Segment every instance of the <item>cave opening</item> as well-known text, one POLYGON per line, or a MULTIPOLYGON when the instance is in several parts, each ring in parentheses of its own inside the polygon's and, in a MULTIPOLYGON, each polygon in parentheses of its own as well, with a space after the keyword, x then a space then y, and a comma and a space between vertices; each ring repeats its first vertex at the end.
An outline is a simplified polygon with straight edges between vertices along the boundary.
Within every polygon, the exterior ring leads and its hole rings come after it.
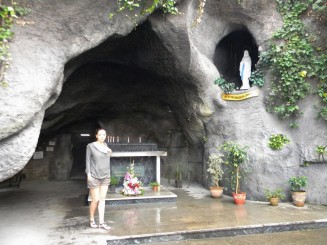
MULTIPOLYGON (((156 143, 159 150, 168 150, 168 156, 162 159, 161 172, 165 173, 164 166, 170 162, 180 162, 186 168, 189 161, 188 143, 181 125, 188 111, 192 110, 186 94, 193 98, 197 97, 191 95, 197 92, 196 86, 189 83, 181 85, 172 78, 171 74, 167 74, 158 68, 161 64, 163 56, 167 57, 164 47, 150 29, 147 21, 125 37, 118 36, 112 37, 92 49, 73 58, 66 63, 64 71, 64 82, 61 93, 56 102, 46 110, 37 150, 43 150, 47 156, 43 157, 50 170, 49 179, 60 180, 85 177, 85 160, 86 144, 95 141, 95 128, 106 128, 108 136, 119 137, 120 143, 127 143, 127 139, 132 143, 138 143, 141 137, 143 143, 156 143), (44 148, 49 147, 49 141, 57 141, 50 152, 46 152, 44 148)), ((196 166, 198 174, 192 177, 198 181, 202 181, 202 162, 191 161, 196 166)), ((175 72, 174 76, 179 77, 175 72)))
POLYGON ((248 50, 251 58, 252 64, 251 70, 253 71, 255 69, 255 65, 259 59, 258 47, 256 42, 250 32, 243 27, 231 32, 227 35, 220 41, 216 47, 214 59, 214 63, 218 70, 220 74, 227 82, 236 84, 236 88, 241 88, 242 82, 239 73, 239 65, 242 59, 244 51, 248 50))

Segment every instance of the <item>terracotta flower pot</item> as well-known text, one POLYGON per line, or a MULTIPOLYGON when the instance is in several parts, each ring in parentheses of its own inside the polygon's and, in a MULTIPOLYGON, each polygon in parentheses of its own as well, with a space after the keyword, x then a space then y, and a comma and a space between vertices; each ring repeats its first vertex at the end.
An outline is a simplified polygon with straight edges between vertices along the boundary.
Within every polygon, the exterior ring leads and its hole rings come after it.
POLYGON ((306 192, 305 191, 302 191, 298 192, 292 192, 292 197, 294 205, 299 207, 303 207, 305 203, 306 196, 306 192))
POLYGON ((217 186, 213 186, 211 187, 210 188, 210 192, 212 197, 217 198, 222 196, 223 192, 223 187, 217 186))
POLYGON ((159 190, 159 186, 154 186, 152 187, 154 192, 158 192, 159 190))
POLYGON ((245 202, 246 198, 246 194, 245 192, 241 192, 237 193, 237 194, 233 192, 232 194, 235 204, 239 205, 243 205, 245 202))
POLYGON ((272 206, 278 206, 279 200, 279 198, 275 197, 273 197, 269 199, 271 207, 272 206))

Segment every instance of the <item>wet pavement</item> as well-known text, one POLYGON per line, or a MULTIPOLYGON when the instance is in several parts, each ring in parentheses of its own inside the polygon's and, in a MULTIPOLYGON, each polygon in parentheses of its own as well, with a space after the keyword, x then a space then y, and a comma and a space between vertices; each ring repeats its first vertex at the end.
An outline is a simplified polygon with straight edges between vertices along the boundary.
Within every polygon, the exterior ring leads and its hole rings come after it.
POLYGON ((169 190, 177 195, 176 202, 160 203, 149 203, 106 206, 105 220, 113 229, 109 231, 89 228, 88 221, 87 191, 84 181, 76 180, 62 182, 40 181, 23 181, 20 188, 6 188, 0 189, 0 213, 1 217, 0 234, 0 244, 127 244, 140 244, 144 243, 159 244, 218 244, 281 244, 326 244, 327 235, 327 206, 306 204, 303 208, 294 207, 291 203, 282 203, 277 207, 273 207, 264 202, 257 202, 247 201, 245 205, 239 206, 234 204, 231 198, 227 196, 217 199, 211 198, 209 191, 196 184, 192 184, 189 188, 177 189, 168 186, 169 190))

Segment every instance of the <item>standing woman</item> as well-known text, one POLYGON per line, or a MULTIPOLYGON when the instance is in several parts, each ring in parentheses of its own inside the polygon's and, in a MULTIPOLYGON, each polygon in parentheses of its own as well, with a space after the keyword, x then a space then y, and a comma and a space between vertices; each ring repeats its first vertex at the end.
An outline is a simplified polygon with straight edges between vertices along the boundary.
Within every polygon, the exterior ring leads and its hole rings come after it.
POLYGON ((111 229, 104 221, 105 203, 105 199, 110 181, 110 158, 112 151, 107 145, 105 141, 106 137, 106 131, 103 129, 96 129, 96 137, 97 141, 88 144, 86 154, 86 165, 87 183, 92 199, 89 211, 90 217, 89 221, 92 228, 102 228, 107 230, 111 229), (99 223, 99 227, 96 223, 94 218, 95 212, 98 207, 99 223))

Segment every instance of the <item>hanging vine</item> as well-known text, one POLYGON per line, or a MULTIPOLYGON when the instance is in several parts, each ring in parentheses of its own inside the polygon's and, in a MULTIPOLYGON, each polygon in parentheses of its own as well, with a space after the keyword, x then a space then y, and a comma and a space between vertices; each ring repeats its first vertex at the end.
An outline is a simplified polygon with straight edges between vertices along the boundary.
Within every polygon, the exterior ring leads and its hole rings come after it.
MULTIPOLYGON (((327 121, 327 53, 326 55, 327 46, 315 46, 317 38, 307 30, 301 18, 303 14, 318 11, 321 13, 326 10, 326 1, 318 0, 301 0, 297 1, 289 0, 276 0, 277 4, 277 9, 283 17, 284 26, 273 35, 274 42, 272 42, 268 51, 261 55, 261 61, 265 67, 267 67, 273 71, 274 79, 273 79, 270 93, 268 97, 269 109, 282 118, 295 120, 301 113, 298 103, 314 90, 321 98, 321 106, 319 109, 318 115, 327 121)), ((322 18, 325 14, 317 14, 322 18)))
POLYGON ((146 0, 119 0, 117 1, 118 9, 116 12, 109 13, 109 19, 112 19, 116 14, 120 13, 129 18, 135 18, 139 16, 140 15, 144 15, 152 13, 152 12, 158 8, 160 8, 163 12, 165 14, 170 13, 168 14, 173 14, 175 15, 180 14, 176 6, 176 1, 174 0, 154 0, 150 1, 146 0), (129 13, 133 12, 134 16, 131 16, 125 12, 126 9, 129 13), (133 11, 137 9, 140 8, 140 13, 136 13, 133 11))
POLYGON ((12 31, 12 27, 14 22, 14 18, 19 18, 16 16, 20 16, 27 15, 30 11, 30 9, 20 6, 16 2, 12 1, 6 1, 6 4, 3 4, 1 0, 0 1, 0 86, 7 87, 8 85, 7 81, 4 80, 4 76, 9 64, 10 59, 9 46, 8 46, 11 39, 13 38, 14 34, 12 31))
POLYGON ((4 81, 4 76, 5 72, 8 67, 8 62, 10 58, 10 55, 8 51, 8 42, 13 36, 12 28, 13 22, 13 18, 15 18, 16 17, 15 12, 13 6, 3 5, 0 1, 0 82, 1 86, 6 87, 8 82, 4 81))

